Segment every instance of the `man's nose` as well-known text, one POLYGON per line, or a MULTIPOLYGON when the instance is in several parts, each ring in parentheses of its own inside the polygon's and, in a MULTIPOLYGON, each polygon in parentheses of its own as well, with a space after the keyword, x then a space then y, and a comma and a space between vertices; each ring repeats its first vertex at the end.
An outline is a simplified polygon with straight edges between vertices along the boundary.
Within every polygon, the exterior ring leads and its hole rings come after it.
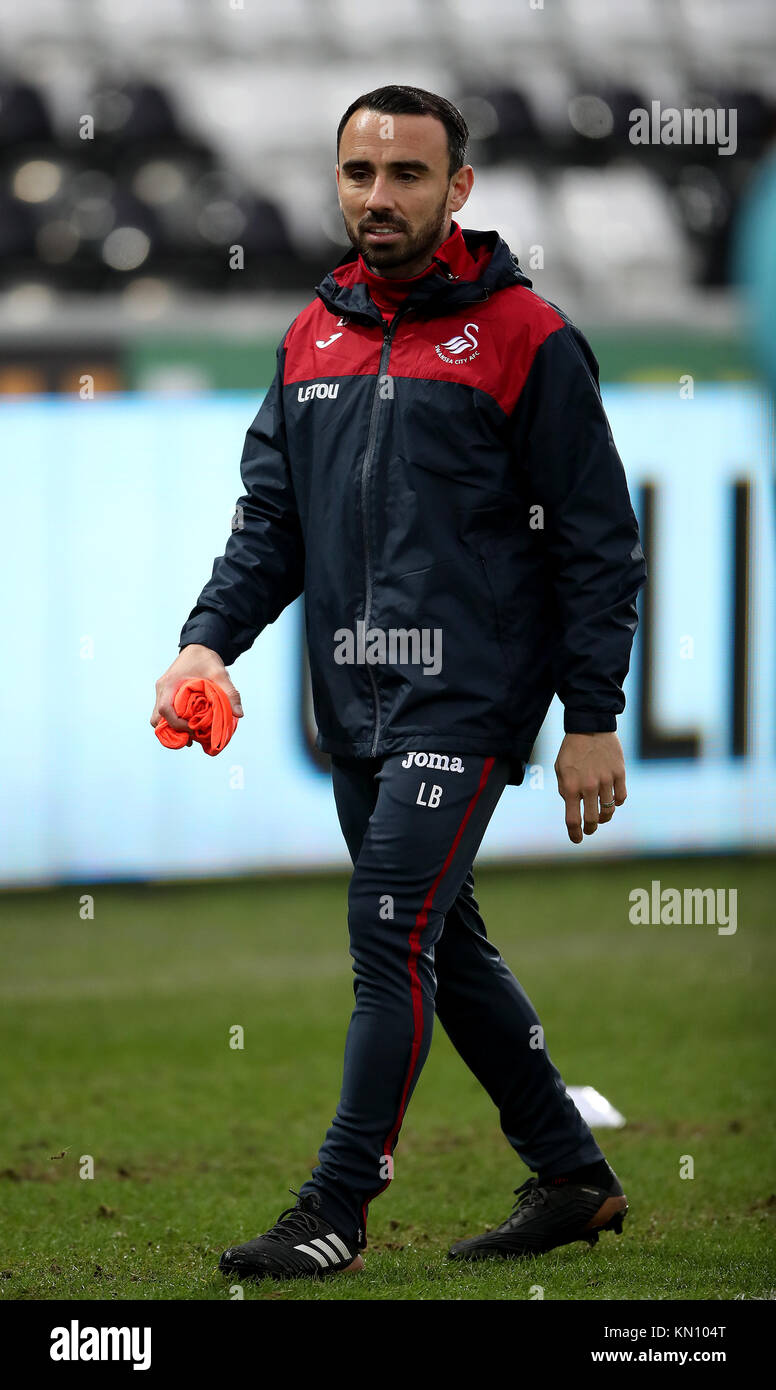
POLYGON ((378 174, 375 179, 364 207, 370 212, 374 212, 391 209, 393 205, 393 199, 390 189, 389 181, 383 178, 378 174))

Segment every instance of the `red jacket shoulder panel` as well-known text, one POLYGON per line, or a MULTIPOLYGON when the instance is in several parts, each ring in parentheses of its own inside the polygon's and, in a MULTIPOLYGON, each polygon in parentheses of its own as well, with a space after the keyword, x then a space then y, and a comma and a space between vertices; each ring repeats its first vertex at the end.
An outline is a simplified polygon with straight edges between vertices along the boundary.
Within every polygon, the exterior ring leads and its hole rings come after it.
MULTIPOLYGON (((491 395, 507 415, 513 411, 537 351, 549 335, 564 326, 564 320, 548 303, 521 285, 503 289, 481 303, 433 319, 411 314, 398 326, 391 353, 388 372, 396 377, 457 382, 491 395)), ((383 340, 379 326, 338 317, 317 298, 302 311, 285 335, 284 384, 355 375, 377 375, 383 340)))
POLYGON ((315 299, 301 312, 288 331, 284 343, 286 353, 284 384, 348 375, 377 374, 382 346, 382 335, 377 325, 371 326, 346 320, 327 309, 320 299, 315 299))

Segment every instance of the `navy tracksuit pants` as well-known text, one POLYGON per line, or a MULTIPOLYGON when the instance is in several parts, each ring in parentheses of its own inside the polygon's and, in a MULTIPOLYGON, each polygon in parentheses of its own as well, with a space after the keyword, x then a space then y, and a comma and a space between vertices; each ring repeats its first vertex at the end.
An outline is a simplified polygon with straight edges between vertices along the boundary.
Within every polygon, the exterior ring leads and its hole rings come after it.
POLYGON ((341 1096, 337 1111, 318 1154, 318 1165, 299 1193, 317 1192, 322 1214, 340 1234, 365 1241, 368 1203, 388 1186, 393 1176, 393 1155, 402 1121, 430 1047, 435 1012, 457 1051, 496 1104, 505 1137, 528 1167, 549 1177, 602 1159, 602 1152, 569 1096, 546 1048, 539 1020, 530 1000, 488 937, 474 894, 472 863, 509 775, 506 761, 474 754, 444 755, 419 752, 372 760, 332 759, 332 777, 338 816, 354 866, 349 892, 350 949, 353 958, 355 1004, 347 1033, 341 1096))

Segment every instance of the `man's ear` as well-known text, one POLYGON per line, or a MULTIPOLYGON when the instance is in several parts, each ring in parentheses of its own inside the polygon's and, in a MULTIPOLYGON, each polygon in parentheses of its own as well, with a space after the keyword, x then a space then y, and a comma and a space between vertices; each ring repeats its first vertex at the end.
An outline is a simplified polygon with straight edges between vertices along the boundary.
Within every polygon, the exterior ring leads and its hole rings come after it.
POLYGON ((474 172, 471 165, 463 165, 452 178, 453 190, 450 203, 450 212, 457 212, 464 206, 470 195, 474 182, 474 172))

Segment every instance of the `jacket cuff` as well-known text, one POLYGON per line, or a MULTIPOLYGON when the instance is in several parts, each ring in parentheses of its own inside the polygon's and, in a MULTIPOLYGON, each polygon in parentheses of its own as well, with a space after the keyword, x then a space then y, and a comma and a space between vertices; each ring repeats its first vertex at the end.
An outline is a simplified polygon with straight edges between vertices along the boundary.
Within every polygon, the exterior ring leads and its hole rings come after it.
POLYGON ((227 665, 235 660, 233 641, 230 629, 225 619, 215 612, 200 613, 185 623, 181 631, 179 642, 179 650, 188 645, 201 644, 216 652, 227 665))
POLYGON ((564 732, 569 733, 617 732, 616 715, 605 712, 566 708, 564 714, 564 732))

